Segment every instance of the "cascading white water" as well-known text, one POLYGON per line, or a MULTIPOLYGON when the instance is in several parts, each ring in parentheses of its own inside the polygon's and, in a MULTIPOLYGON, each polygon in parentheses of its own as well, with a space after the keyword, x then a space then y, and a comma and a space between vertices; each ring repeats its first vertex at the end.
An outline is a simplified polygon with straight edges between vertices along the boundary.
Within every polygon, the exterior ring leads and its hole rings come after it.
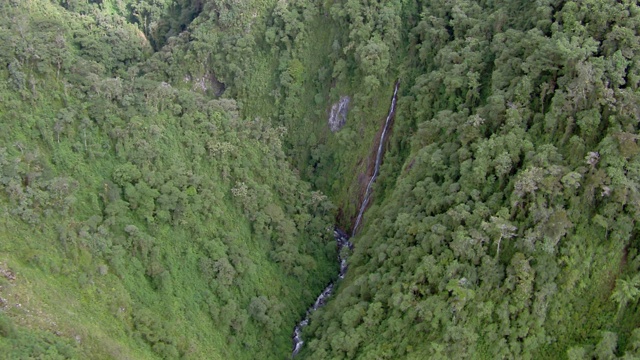
POLYGON ((370 199, 372 186, 378 175, 382 159, 385 137, 389 127, 391 120, 394 116, 398 89, 400 84, 398 80, 395 85, 394 92, 389 112, 386 118, 385 125, 380 137, 378 148, 375 160, 374 171, 366 187, 364 198, 358 213, 355 224, 352 231, 352 236, 356 234, 358 228, 362 220, 363 215, 368 205, 370 199))
MULTIPOLYGON (((292 353, 293 358, 300 350, 304 342, 301 337, 302 329, 308 325, 310 314, 325 304, 326 300, 331 296, 335 284, 331 281, 318 297, 313 305, 307 311, 304 319, 295 326, 294 330, 293 339, 294 345, 292 353)), ((345 276, 347 269, 346 259, 343 256, 343 249, 346 247, 353 250, 353 246, 349 239, 348 235, 336 227, 334 230, 334 235, 338 248, 338 258, 340 265, 339 277, 341 280, 345 276)))
MULTIPOLYGON (((382 158, 383 146, 390 123, 395 111, 399 81, 396 81, 390 109, 386 119, 385 125, 381 135, 375 162, 374 172, 367 186, 364 199, 359 211, 356 222, 352 232, 354 236, 359 225, 370 198, 372 185, 378 175, 382 158)), ((313 305, 307 311, 303 320, 295 326, 293 336, 293 345, 292 358, 297 355, 304 343, 301 334, 303 328, 309 324, 309 319, 311 314, 326 303, 326 301, 332 294, 335 285, 331 281, 318 297, 313 305)), ((334 237, 336 241, 338 249, 338 260, 340 265, 339 278, 343 279, 347 271, 347 259, 343 257, 343 249, 346 247, 353 250, 353 245, 349 240, 349 236, 338 228, 334 228, 334 237)))

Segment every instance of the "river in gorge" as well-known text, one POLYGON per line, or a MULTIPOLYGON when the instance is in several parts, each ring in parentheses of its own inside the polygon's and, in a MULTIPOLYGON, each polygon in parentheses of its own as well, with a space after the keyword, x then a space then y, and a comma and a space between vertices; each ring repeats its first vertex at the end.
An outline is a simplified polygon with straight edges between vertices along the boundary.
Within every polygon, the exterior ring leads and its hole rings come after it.
MULTIPOLYGON (((390 125, 395 113, 398 91, 400 82, 396 81, 390 107, 385 122, 383 130, 380 136, 372 175, 367 184, 364 197, 359 210, 351 236, 355 235, 362 221, 363 215, 369 203, 372 190, 372 186, 378 176, 383 155, 384 144, 388 133, 390 125)), ((324 305, 333 292, 335 286, 335 282, 330 282, 324 289, 310 308, 306 312, 304 319, 295 326, 293 334, 293 343, 292 358, 298 354, 304 343, 302 336, 302 329, 308 325, 311 314, 324 305)), ((338 250, 338 261, 340 265, 339 274, 339 279, 343 279, 346 274, 348 268, 346 254, 343 250, 346 247, 353 251, 353 245, 349 240, 350 238, 348 234, 336 227, 334 230, 334 236, 338 250)))

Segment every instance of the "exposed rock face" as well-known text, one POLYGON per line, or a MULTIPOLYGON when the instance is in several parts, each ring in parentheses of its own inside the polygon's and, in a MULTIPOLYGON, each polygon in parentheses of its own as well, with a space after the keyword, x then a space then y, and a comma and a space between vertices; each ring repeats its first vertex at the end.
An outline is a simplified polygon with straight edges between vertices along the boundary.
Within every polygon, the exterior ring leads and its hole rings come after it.
POLYGON ((193 82, 192 90, 205 92, 209 90, 213 92, 216 97, 220 97, 226 89, 226 85, 218 80, 214 74, 210 73, 206 73, 201 77, 192 78, 189 74, 185 75, 184 79, 183 79, 185 83, 193 82))
MULTIPOLYGON (((373 174, 367 186, 364 199, 359 211, 356 223, 353 229, 352 235, 354 236, 362 219, 363 214, 367 207, 371 193, 371 187, 378 175, 383 154, 383 145, 385 141, 385 136, 388 132, 390 123, 395 114, 396 105, 399 86, 399 80, 396 82, 389 112, 387 116, 383 130, 380 136, 373 174)), ((302 336, 302 331, 309 323, 311 314, 326 303, 328 299, 333 293, 335 283, 331 281, 319 296, 313 306, 308 309, 304 319, 295 326, 293 336, 293 342, 292 359, 298 354, 304 343, 302 336)), ((336 132, 344 126, 350 100, 349 96, 342 96, 339 101, 332 106, 329 121, 329 125, 332 132, 336 132)), ((334 227, 334 236, 338 249, 338 260, 340 264, 339 279, 343 279, 348 269, 346 254, 342 251, 345 247, 353 251, 353 244, 349 241, 350 237, 343 231, 336 227, 334 227)))
POLYGON ((342 96, 338 102, 332 105, 330 115, 328 121, 329 127, 332 132, 337 132, 345 125, 349 104, 351 100, 349 96, 342 96))

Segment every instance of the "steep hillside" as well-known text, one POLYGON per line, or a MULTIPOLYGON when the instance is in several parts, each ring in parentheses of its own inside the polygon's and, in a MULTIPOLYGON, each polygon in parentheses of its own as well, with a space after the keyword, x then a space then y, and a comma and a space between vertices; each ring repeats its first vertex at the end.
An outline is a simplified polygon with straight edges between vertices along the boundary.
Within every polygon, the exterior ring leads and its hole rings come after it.
POLYGON ((395 82, 400 81, 398 105, 370 208, 356 234, 348 272, 325 307, 315 313, 302 335, 306 342, 297 357, 305 359, 422 359, 429 358, 604 359, 640 357, 638 223, 639 214, 640 10, 636 1, 514 1, 199 0, 28 0, 0 4, 0 100, 0 205, 4 209, 0 237, 0 353, 15 357, 88 358, 281 358, 290 356, 292 328, 337 270, 332 223, 350 229, 361 202, 395 82), (345 124, 331 128, 327 121, 333 103, 350 98, 345 124))
POLYGON ((469 358, 631 358, 639 356, 638 303, 640 294, 638 245, 639 192, 638 122, 640 113, 639 10, 635 1, 534 2, 516 6, 510 2, 435 1, 386 3, 380 11, 366 1, 335 2, 330 9, 337 22, 374 30, 367 44, 387 36, 381 18, 395 13, 410 29, 396 52, 408 55, 391 63, 403 82, 392 142, 376 189, 378 201, 365 216, 364 228, 353 241, 356 247, 347 277, 328 306, 312 317, 308 338, 315 338, 301 357, 313 359, 342 358, 384 359, 469 358))
POLYGON ((278 358, 289 352, 291 326, 335 272, 335 244, 332 237, 333 207, 326 197, 300 180, 286 160, 281 144, 285 129, 258 118, 247 119, 235 100, 219 97, 203 88, 213 82, 182 71, 179 82, 168 83, 169 77, 154 65, 167 63, 166 52, 154 52, 145 34, 122 13, 109 2, 96 5, 81 2, 57 3, 35 0, 24 2, 1 2, 0 85, 0 203, 2 210, 0 233, 0 358, 188 358, 253 359, 259 352, 262 358, 278 358))

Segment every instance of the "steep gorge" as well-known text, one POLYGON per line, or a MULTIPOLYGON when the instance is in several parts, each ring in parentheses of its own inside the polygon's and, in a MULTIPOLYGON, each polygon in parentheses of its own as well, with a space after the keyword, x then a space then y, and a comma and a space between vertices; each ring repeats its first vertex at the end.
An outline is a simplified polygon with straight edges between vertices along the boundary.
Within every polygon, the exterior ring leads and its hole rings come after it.
MULTIPOLYGON (((378 145, 374 158, 374 163, 371 177, 367 183, 364 193, 362 203, 356 216, 356 221, 351 231, 351 237, 355 236, 362 220, 372 195, 372 186, 378 176, 380 167, 384 154, 383 150, 393 118, 395 115, 398 91, 400 82, 396 81, 391 99, 391 103, 381 131, 380 136, 376 141, 378 145)), ((303 320, 297 324, 294 330, 293 338, 294 344, 292 353, 292 357, 296 356, 302 347, 304 343, 301 336, 303 328, 308 325, 310 316, 323 305, 324 305, 331 295, 336 284, 332 281, 322 292, 316 300, 313 306, 308 309, 303 320)), ((339 269, 338 278, 343 279, 346 275, 348 267, 348 259, 345 255, 347 251, 353 251, 353 245, 349 240, 349 236, 342 230, 337 228, 333 231, 337 246, 339 269)), ((343 100, 339 101, 342 105, 343 100)))
POLYGON ((0 353, 16 358, 50 355, 65 358, 280 358, 291 351, 291 328, 335 274, 337 254, 332 223, 354 230, 348 271, 324 306, 309 314, 308 326, 294 334, 307 340, 296 358, 314 359, 535 358, 633 358, 640 355, 638 223, 640 216, 638 121, 640 114, 640 9, 632 1, 363 1, 77 1, 33 1, 1 3, 0 102, 0 204, 4 212, 0 222, 0 353), (327 112, 347 93, 350 98, 348 118, 335 133, 326 123, 327 112), (386 113, 386 124, 395 116, 393 134, 375 147, 375 162, 367 161, 372 144, 386 113), (397 83, 389 106, 391 83, 402 78, 402 95, 396 105, 397 83), (226 86, 224 95, 205 84, 211 79, 226 86), (156 36, 153 49, 139 33, 156 36), (169 21, 178 10, 186 17, 169 21), (131 24, 132 15, 146 18, 131 24), (384 145, 385 162, 378 162, 384 145))

